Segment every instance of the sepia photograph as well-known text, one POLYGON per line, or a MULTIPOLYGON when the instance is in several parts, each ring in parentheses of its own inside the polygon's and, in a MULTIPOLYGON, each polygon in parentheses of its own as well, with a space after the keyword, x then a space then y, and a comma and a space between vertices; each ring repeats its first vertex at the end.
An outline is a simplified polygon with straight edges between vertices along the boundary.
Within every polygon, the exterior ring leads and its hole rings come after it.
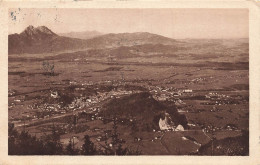
POLYGON ((8 156, 27 155, 76 155, 86 156, 95 155, 103 156, 107 155, 160 156, 249 156, 249 118, 249 8, 106 8, 21 8, 8 8, 8 156))

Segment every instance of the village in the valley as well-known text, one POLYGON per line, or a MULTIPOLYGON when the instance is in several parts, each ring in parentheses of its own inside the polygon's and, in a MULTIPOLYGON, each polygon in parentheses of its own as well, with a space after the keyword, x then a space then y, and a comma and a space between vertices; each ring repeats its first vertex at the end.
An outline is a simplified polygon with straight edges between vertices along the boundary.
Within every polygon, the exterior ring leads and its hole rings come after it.
MULTIPOLYGON (((128 82, 124 79, 116 81, 101 81, 96 83, 92 82, 79 83, 75 81, 69 81, 65 82, 67 88, 43 90, 26 94, 17 94, 15 91, 9 90, 9 110, 22 108, 27 109, 22 115, 10 117, 9 121, 18 129, 25 129, 38 137, 50 133, 53 123, 55 123, 55 127, 61 134, 61 140, 65 147, 72 138, 76 147, 81 147, 84 133, 89 134, 94 143, 101 144, 111 140, 112 124, 113 118, 106 118, 99 114, 104 104, 110 100, 120 98, 137 93, 149 92, 154 99, 165 104, 174 103, 177 108, 178 113, 186 115, 188 122, 188 127, 184 128, 181 124, 177 125, 173 122, 169 114, 165 112, 164 118, 160 118, 158 122, 158 129, 152 129, 143 134, 139 132, 125 135, 126 133, 119 131, 123 138, 127 140, 126 145, 130 145, 135 147, 141 145, 149 145, 146 143, 153 143, 158 146, 159 141, 163 146, 167 146, 169 142, 169 137, 173 136, 178 142, 180 148, 183 145, 190 145, 184 149, 160 151, 163 153, 172 153, 176 154, 176 152, 186 154, 196 153, 201 145, 205 144, 214 138, 221 139, 232 136, 237 136, 241 135, 241 127, 232 120, 222 123, 217 122, 213 124, 214 120, 209 119, 200 120, 202 114, 216 114, 217 119, 225 119, 227 114, 232 112, 231 107, 245 107, 248 103, 244 96, 238 94, 234 95, 232 91, 209 91, 189 89, 187 88, 179 89, 171 87, 161 87, 157 85, 150 85, 142 83, 137 85, 128 82), (31 98, 38 92, 42 97, 35 97, 34 102, 31 104, 31 98), (66 96, 67 92, 71 92, 74 96, 66 96), (87 91, 88 95, 82 94, 87 91), (172 132, 180 132, 178 133, 170 133, 172 132)), ((118 118, 119 124, 122 130, 121 131, 128 129, 135 118, 118 118)), ((245 109, 244 115, 248 114, 245 109)), ((194 83, 193 79, 190 83, 194 83)), ((200 80, 200 78, 194 80, 200 80)))

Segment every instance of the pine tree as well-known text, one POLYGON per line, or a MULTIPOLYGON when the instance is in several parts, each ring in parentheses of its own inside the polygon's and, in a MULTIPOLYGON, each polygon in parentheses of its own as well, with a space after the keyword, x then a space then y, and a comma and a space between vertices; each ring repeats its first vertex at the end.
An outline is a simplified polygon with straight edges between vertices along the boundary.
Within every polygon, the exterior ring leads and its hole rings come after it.
POLYGON ((52 134, 51 135, 47 135, 44 139, 45 143, 45 154, 50 155, 59 155, 63 154, 63 149, 62 145, 60 141, 60 136, 55 127, 53 123, 52 132, 52 134))
POLYGON ((112 143, 111 141, 112 147, 110 146, 106 143, 106 146, 101 146, 105 149, 103 153, 105 155, 140 155, 141 153, 142 152, 137 149, 136 151, 132 150, 127 147, 123 147, 123 141, 119 139, 119 134, 117 130, 118 126, 117 127, 118 121, 116 117, 114 117, 113 120, 113 133, 111 137, 112 137, 112 143))
POLYGON ((74 144, 73 144, 71 139, 70 138, 69 143, 66 148, 66 154, 69 155, 77 155, 78 153, 78 149, 76 149, 74 148, 74 144))
POLYGON ((84 138, 84 144, 82 146, 82 154, 85 155, 94 155, 98 152, 97 151, 95 147, 93 142, 91 141, 89 136, 87 135, 85 135, 84 138))

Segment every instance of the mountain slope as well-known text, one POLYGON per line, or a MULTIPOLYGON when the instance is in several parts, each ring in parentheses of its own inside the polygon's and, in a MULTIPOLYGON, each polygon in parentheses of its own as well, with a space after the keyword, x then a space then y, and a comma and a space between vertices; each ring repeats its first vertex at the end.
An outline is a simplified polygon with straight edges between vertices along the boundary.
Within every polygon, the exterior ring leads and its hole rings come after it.
POLYGON ((45 53, 59 51, 67 49, 72 49, 85 48, 87 44, 85 40, 76 39, 72 38, 64 37, 59 36, 46 27, 45 26, 41 26, 36 28, 32 26, 28 26, 24 31, 19 34, 12 34, 8 36, 8 50, 9 54, 13 54, 18 53, 16 54, 29 53, 45 53))
POLYGON ((102 46, 110 47, 127 46, 139 45, 146 44, 156 44, 171 45, 176 43, 177 42, 173 39, 162 36, 159 35, 146 32, 137 32, 135 33, 123 33, 115 34, 113 33, 107 34, 97 37, 88 40, 90 44, 94 47, 97 45, 102 46))

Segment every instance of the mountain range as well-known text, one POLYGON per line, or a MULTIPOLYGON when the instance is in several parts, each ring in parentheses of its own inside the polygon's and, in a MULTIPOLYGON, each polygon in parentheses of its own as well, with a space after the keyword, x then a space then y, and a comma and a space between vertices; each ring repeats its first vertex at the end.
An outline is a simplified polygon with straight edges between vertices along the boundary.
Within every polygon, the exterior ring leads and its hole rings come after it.
POLYGON ((34 27, 30 25, 24 31, 19 34, 12 34, 8 36, 8 50, 9 54, 21 54, 25 53, 34 54, 46 53, 62 51, 66 50, 99 49, 108 48, 112 48, 124 46, 131 46, 147 44, 155 44, 172 45, 177 42, 173 39, 158 35, 146 32, 126 33, 122 33, 116 34, 112 33, 108 34, 97 34, 91 38, 87 39, 82 38, 88 38, 83 36, 79 38, 74 37, 80 35, 80 33, 73 33, 65 35, 66 36, 59 35, 53 32, 45 26, 34 27))
POLYGON ((83 39, 89 39, 99 36, 103 35, 104 34, 97 31, 84 31, 82 32, 76 32, 62 33, 58 33, 58 35, 66 37, 74 38, 83 39))

